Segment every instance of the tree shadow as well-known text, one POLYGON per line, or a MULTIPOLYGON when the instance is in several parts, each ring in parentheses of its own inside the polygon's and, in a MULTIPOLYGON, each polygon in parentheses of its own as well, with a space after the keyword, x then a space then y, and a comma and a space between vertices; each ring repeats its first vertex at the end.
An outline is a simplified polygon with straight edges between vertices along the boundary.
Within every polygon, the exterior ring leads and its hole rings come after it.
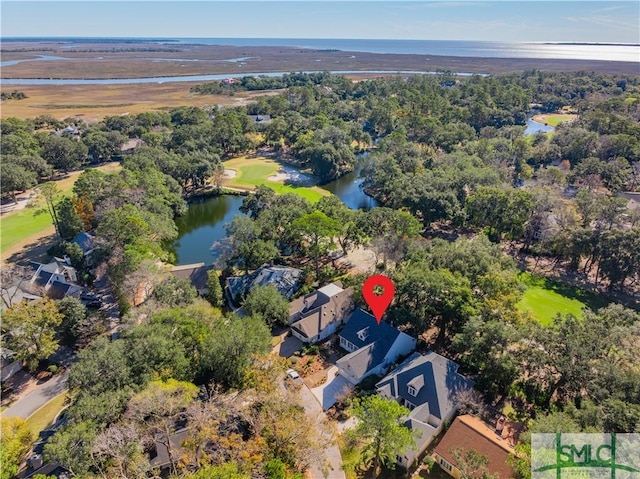
POLYGON ((8 263, 25 264, 31 261, 39 261, 37 262, 47 261, 50 257, 47 250, 56 243, 57 237, 55 233, 48 235, 40 238, 23 246, 22 249, 3 259, 8 263))

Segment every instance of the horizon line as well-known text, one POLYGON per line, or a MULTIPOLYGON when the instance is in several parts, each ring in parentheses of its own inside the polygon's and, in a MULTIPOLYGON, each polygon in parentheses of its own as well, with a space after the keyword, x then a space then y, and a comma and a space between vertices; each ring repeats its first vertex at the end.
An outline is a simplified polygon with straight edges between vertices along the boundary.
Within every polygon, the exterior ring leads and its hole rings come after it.
POLYGON ((228 39, 237 40, 241 39, 250 40, 335 40, 340 41, 344 40, 351 41, 397 41, 401 42, 408 41, 423 42, 423 41, 446 42, 502 43, 513 44, 541 44, 564 45, 587 45, 618 46, 628 46, 639 47, 640 43, 602 41, 604 42, 576 41, 559 41, 549 40, 527 41, 506 41, 484 40, 438 39, 396 38, 353 38, 343 37, 339 38, 333 37, 267 37, 239 36, 235 37, 197 36, 166 36, 162 37, 148 36, 80 36, 48 35, 44 36, 30 35, 12 35, 10 36, 0 36, 0 41, 23 40, 62 40, 66 39, 71 40, 138 40, 161 41, 186 39, 191 40, 205 39, 209 40, 216 39, 226 40, 228 39))

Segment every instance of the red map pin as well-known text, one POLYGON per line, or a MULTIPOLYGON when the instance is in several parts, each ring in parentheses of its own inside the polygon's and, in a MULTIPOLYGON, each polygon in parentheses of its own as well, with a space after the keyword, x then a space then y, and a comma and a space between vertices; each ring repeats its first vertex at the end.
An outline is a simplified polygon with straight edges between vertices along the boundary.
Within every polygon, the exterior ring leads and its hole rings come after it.
POLYGON ((395 292, 395 288, 391 279, 382 275, 375 275, 368 278, 363 285, 362 293, 365 300, 371 309, 379 325, 383 316, 393 299, 395 292), (377 286, 381 287, 383 290, 382 294, 376 294, 375 290, 377 286))

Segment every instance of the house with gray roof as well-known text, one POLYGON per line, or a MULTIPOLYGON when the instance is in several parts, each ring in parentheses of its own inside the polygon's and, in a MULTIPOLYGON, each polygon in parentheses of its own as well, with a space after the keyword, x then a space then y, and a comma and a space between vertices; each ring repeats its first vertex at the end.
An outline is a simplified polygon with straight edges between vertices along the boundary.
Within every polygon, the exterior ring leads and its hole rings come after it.
POLYGON ((79 246, 83 253, 83 256, 86 257, 92 253, 94 249, 94 244, 95 236, 85 232, 81 232, 73 238, 70 242, 79 246))
POLYGON ((302 270, 284 266, 264 265, 251 273, 246 275, 235 277, 230 277, 226 279, 226 290, 232 301, 237 304, 248 294, 250 290, 258 286, 264 286, 270 284, 275 286, 276 288, 285 298, 289 299, 301 288, 301 282, 302 270))
POLYGON ((209 271, 215 267, 212 265, 205 265, 205 263, 196 263, 191 264, 175 266, 170 270, 171 274, 178 278, 187 280, 198 292, 199 296, 207 296, 209 291, 207 286, 208 274, 209 271))
POLYGON ((398 330, 384 321, 378 323, 374 316, 358 308, 351 315, 346 321, 346 325, 339 335, 339 341, 340 347, 347 351, 347 355, 338 360, 336 364, 340 375, 355 385, 359 383, 366 377, 372 375, 382 375, 386 373, 389 367, 401 357, 409 354, 415 349, 416 339, 398 330))
POLYGON ((409 429, 421 431, 421 435, 416 441, 416 448, 408 451, 402 456, 398 456, 398 463, 407 467, 423 452, 431 442, 442 430, 445 424, 451 421, 455 415, 458 407, 457 402, 457 395, 473 388, 473 382, 458 373, 458 364, 431 351, 424 355, 415 353, 408 358, 398 367, 376 384, 376 392, 384 397, 397 400, 401 404, 409 409, 410 413, 405 424, 409 429))
POLYGON ((30 281, 31 288, 45 293, 54 299, 61 299, 68 295, 78 296, 82 291, 82 287, 75 284, 77 280, 76 270, 63 259, 55 257, 50 263, 45 264, 34 262, 29 263, 33 269, 34 273, 30 281))
POLYGON ((290 303, 290 313, 289 322, 291 326, 292 335, 298 338, 304 343, 311 343, 321 341, 333 334, 343 324, 353 308, 353 288, 343 289, 341 282, 333 282, 303 297, 297 299, 290 303))
POLYGON ((23 301, 35 301, 42 298, 37 293, 37 289, 30 284, 22 285, 16 285, 6 288, 2 288, 1 292, 2 298, 2 310, 16 305, 23 301))

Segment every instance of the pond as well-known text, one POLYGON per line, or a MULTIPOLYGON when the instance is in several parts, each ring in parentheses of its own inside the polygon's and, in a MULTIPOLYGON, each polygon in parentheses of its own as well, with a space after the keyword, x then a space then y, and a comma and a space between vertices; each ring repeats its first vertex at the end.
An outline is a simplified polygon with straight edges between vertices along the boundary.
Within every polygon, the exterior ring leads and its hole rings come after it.
MULTIPOLYGON (((236 214, 239 214, 244 196, 224 195, 212 197, 196 199, 190 202, 187 213, 175 220, 178 230, 179 237, 170 248, 176 255, 178 265, 204 262, 211 265, 217 257, 211 250, 211 245, 226 236, 224 225, 230 222, 236 214)), ((360 165, 352 172, 320 187, 338 196, 350 209, 363 209, 367 210, 378 205, 377 201, 365 194, 361 186, 363 179, 360 175, 364 166, 360 165)), ((291 170, 291 166, 286 169, 291 170)))
POLYGON ((545 133, 549 132, 554 131, 554 127, 541 123, 534 121, 531 117, 527 121, 527 127, 524 132, 524 135, 533 135, 539 132, 543 132, 545 133))

